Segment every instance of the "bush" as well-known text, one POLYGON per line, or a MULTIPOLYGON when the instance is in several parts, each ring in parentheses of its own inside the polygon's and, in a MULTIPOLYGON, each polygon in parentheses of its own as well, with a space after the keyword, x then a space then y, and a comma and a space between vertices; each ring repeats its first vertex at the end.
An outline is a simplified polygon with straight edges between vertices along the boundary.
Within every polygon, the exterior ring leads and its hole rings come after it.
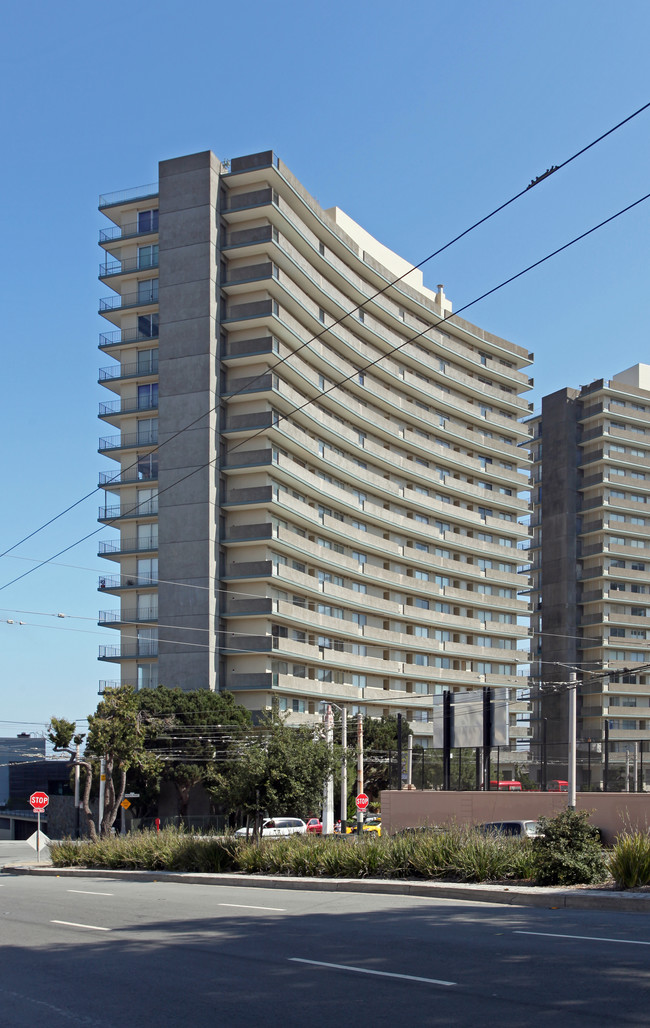
POLYGON ((533 850, 535 858, 537 884, 545 886, 588 884, 603 882, 607 876, 607 863, 602 851, 599 830, 588 823, 589 813, 566 809, 552 818, 539 818, 539 830, 542 834, 533 840, 533 850))
POLYGON ((637 831, 629 831, 624 833, 617 838, 609 860, 609 870, 618 887, 623 889, 644 887, 650 883, 650 837, 645 833, 637 831))

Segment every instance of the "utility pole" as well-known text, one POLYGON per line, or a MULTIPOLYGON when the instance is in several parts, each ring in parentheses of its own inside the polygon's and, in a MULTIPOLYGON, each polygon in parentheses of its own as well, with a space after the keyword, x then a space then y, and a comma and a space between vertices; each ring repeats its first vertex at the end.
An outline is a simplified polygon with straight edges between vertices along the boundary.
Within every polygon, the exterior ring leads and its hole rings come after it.
POLYGON ((99 798, 98 830, 98 834, 101 838, 102 830, 102 825, 104 812, 106 777, 106 762, 103 756, 100 761, 100 775, 99 798))
POLYGON ((397 788, 400 792, 402 788, 402 713, 397 713, 397 753, 398 775, 398 781, 397 788))
POLYGON ((577 737, 577 720, 576 716, 577 704, 577 678, 575 672, 571 672, 568 690, 569 709, 568 726, 568 809, 576 810, 576 759, 577 737))
POLYGON ((76 754, 74 772, 74 796, 75 818, 75 836, 78 840, 80 836, 80 768, 79 764, 80 754, 80 744, 76 744, 76 754))
POLYGON ((606 716, 604 728, 604 750, 603 781, 603 791, 608 792, 609 762, 609 720, 606 716))
MULTIPOLYGON (((360 711, 357 716, 357 741, 358 755, 357 778, 357 796, 364 792, 363 767, 363 716, 360 711)), ((363 830, 363 811, 357 808, 357 833, 359 838, 362 834, 363 830)))
POLYGON ((627 794, 630 790, 630 755, 629 748, 626 748, 625 775, 625 791, 627 794))
POLYGON ((633 791, 636 792, 639 790, 639 744, 635 741, 634 748, 634 774, 633 791))
MULTIPOLYGON (((332 771, 330 771, 325 783, 323 810, 322 835, 329 835, 333 833, 333 794, 334 784, 332 771)), ((333 748, 333 716, 331 704, 327 704, 325 716, 325 736, 328 749, 331 755, 333 748)))
POLYGON ((412 784, 413 764, 413 738, 412 734, 409 734, 407 747, 407 786, 410 790, 412 784))
POLYGON ((340 815, 341 825, 340 831, 342 835, 346 835, 347 823, 347 707, 341 707, 342 721, 341 735, 342 745, 341 787, 341 811, 340 815))

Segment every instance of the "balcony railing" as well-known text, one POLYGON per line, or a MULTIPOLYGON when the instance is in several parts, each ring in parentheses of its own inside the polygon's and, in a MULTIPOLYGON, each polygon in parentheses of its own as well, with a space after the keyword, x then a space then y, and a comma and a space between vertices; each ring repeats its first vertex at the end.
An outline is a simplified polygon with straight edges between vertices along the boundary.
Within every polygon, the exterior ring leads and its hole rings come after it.
POLYGON ((140 255, 122 260, 105 261, 99 265, 99 277, 103 278, 135 271, 154 269, 158 268, 159 264, 158 254, 146 256, 140 255))
POLYGON ((158 409, 158 397, 157 396, 141 396, 130 398, 123 398, 119 400, 107 402, 100 402, 98 414, 99 417, 110 415, 144 412, 158 409))
POLYGON ((125 344, 135 342, 154 340, 158 340, 158 326, 151 326, 150 331, 144 332, 136 328, 117 330, 105 333, 100 333, 99 338, 99 348, 104 348, 116 345, 125 344))
POLYGON ((140 484, 147 482, 156 482, 158 478, 157 468, 148 468, 146 472, 138 469, 136 467, 122 471, 100 472, 98 480, 99 487, 115 485, 140 484))
POLYGON ((157 182, 100 195, 98 205, 100 209, 150 197, 154 197, 158 195, 159 187, 157 182))
POLYGON ((98 618, 99 624, 107 624, 149 622, 158 620, 158 607, 153 607, 140 609, 100 611, 98 618))
POLYGON ((129 308, 145 306, 158 303, 158 279, 153 279, 157 286, 139 290, 138 292, 121 296, 116 294, 100 299, 99 304, 99 312, 123 310, 129 308))
POLYGON ((100 452, 118 449, 136 448, 140 446, 158 445, 158 432, 157 431, 143 432, 120 436, 120 435, 108 437, 100 438, 98 448, 100 452))
POLYGON ((101 541, 99 542, 98 553, 101 557, 109 554, 123 554, 153 552, 158 549, 158 536, 153 534, 142 537, 134 537, 101 541))
POLYGON ((113 520, 121 518, 137 517, 158 515, 158 500, 155 498, 146 500, 138 504, 123 509, 120 505, 99 506, 98 520, 113 520))
POLYGON ((128 575, 123 574, 121 575, 100 576, 98 580, 98 590, 104 590, 136 587, 145 588, 156 587, 158 583, 158 579, 153 579, 147 576, 128 575))
POLYGON ((136 646, 129 647, 111 646, 99 646, 99 660, 107 660, 134 659, 140 657, 158 657, 158 643, 153 641, 142 641, 136 646))
POLYGON ((158 232, 158 224, 153 225, 151 224, 147 227, 142 227, 142 223, 135 222, 120 226, 112 226, 109 228, 100 229, 99 236, 99 244, 123 240, 137 236, 154 234, 158 232))
POLYGON ((134 363, 119 365, 113 365, 99 369, 99 382, 112 381, 119 379, 133 378, 157 374, 159 369, 157 352, 155 357, 141 359, 134 363))

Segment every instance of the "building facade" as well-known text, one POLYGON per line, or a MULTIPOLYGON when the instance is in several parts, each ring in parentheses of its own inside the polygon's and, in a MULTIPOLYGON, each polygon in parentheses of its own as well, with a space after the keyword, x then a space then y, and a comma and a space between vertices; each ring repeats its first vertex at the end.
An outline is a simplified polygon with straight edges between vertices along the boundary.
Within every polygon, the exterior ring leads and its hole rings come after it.
MULTIPOLYGON (((431 739, 432 695, 448 687, 509 686, 514 722, 525 705, 516 703, 518 647, 527 636, 526 557, 528 498, 526 399, 530 353, 453 315, 443 289, 428 290, 419 271, 379 243, 337 208, 323 210, 272 151, 235 159, 226 166, 209 151, 160 163, 158 184, 100 198, 100 210, 112 223, 100 233, 100 280, 113 291, 99 306, 110 326, 98 344, 111 363, 100 370, 100 381, 115 397, 100 405, 100 418, 116 431, 100 440, 99 451, 114 462, 99 478, 107 496, 98 516, 112 531, 99 550, 115 567, 100 579, 100 592, 115 596, 116 606, 100 613, 100 624, 114 629, 119 641, 101 648, 100 659, 120 669, 113 682, 229 690, 252 711, 268 708, 275 699, 299 721, 317 716, 320 701, 328 700, 374 716, 402 711, 423 745, 431 739)), ((513 723, 513 739, 529 732, 513 723)))
POLYGON ((532 666, 534 680, 546 684, 536 705, 534 751, 541 759, 545 744, 549 779, 566 777, 568 696, 565 686, 571 669, 578 668, 578 788, 603 787, 606 736, 608 732, 609 788, 621 787, 626 763, 639 772, 650 737, 650 426, 650 365, 637 365, 607 380, 599 380, 579 389, 564 389, 543 398, 541 415, 529 420, 533 430, 533 653, 537 663, 532 666))

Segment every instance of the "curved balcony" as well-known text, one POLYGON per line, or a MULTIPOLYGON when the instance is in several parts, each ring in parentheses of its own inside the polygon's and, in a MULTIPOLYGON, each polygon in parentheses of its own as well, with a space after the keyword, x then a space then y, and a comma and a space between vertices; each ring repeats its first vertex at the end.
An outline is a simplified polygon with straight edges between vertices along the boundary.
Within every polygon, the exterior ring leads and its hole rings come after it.
POLYGON ((98 591, 109 591, 136 588, 155 588, 158 584, 158 580, 145 576, 122 574, 118 575, 100 576, 98 580, 98 591))
POLYGON ((125 190, 116 191, 106 194, 101 194, 99 197, 98 206, 100 210, 106 208, 134 202, 158 196, 159 189, 158 182, 130 188, 125 190))
POLYGON ((124 398, 106 403, 102 402, 99 403, 98 416, 100 418, 126 414, 139 413, 158 409, 158 401, 157 386, 151 387, 154 391, 153 395, 140 396, 128 398, 124 398))
POLYGON ((157 497, 154 499, 148 499, 132 506, 123 509, 121 505, 99 506, 98 521, 109 521, 124 520, 130 518, 140 518, 154 516, 158 515, 158 502, 157 497))
POLYGON ((125 364, 113 365, 99 369, 98 380, 100 384, 122 380, 137 378, 143 378, 157 375, 159 370, 158 361, 158 354, 156 350, 155 356, 149 357, 144 357, 136 362, 125 364))
MULTIPOLYGON (((107 349, 114 346, 126 345, 130 343, 154 341, 158 339, 158 325, 150 323, 150 319, 146 317, 145 321, 149 323, 142 327, 127 329, 118 329, 114 331, 105 333, 100 333, 98 347, 100 349, 107 349)), ((157 317, 153 314, 152 318, 157 317)))
POLYGON ((120 610, 100 611, 98 617, 98 624, 101 626, 110 626, 115 627, 124 624, 138 624, 143 623, 150 624, 155 623, 158 619, 158 607, 154 607, 141 609, 136 608, 124 610, 120 610))
POLYGON ((122 538, 100 541, 98 548, 98 556, 110 558, 133 554, 152 554, 158 551, 158 535, 153 533, 140 537, 134 537, 122 538))
POLYGON ((98 486, 109 489, 117 486, 150 483, 156 483, 158 479, 157 467, 148 467, 143 471, 138 461, 138 467, 127 468, 123 471, 100 472, 98 480, 98 486))
POLYGON ((144 432, 100 438, 98 446, 98 452, 103 453, 111 451, 139 448, 158 445, 158 431, 154 431, 144 432))
POLYGON ((99 649, 98 659, 104 661, 116 661, 143 658, 158 658, 158 643, 150 640, 142 641, 137 645, 129 646, 100 646, 99 649))
POLYGON ((146 255, 141 254, 133 257, 127 258, 121 260, 105 261, 99 265, 99 278, 103 279, 124 274, 157 269, 159 265, 159 259, 157 254, 146 255))

